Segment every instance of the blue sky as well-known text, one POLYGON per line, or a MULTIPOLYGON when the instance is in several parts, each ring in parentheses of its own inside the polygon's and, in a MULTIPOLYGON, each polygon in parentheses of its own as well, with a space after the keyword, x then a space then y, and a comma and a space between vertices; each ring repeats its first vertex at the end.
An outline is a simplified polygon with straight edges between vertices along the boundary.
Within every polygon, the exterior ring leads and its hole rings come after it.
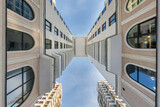
POLYGON ((97 81, 99 81, 104 80, 104 79, 97 69, 94 66, 89 59, 84 57, 85 58, 79 57, 81 58, 73 58, 71 62, 63 73, 61 77, 58 79, 56 80, 61 83, 62 83, 62 95, 63 93, 62 100, 62 106, 60 107, 99 107, 97 100, 97 90, 96 92, 97 81))
POLYGON ((71 31, 74 36, 87 36, 89 32, 96 20, 100 14, 104 7, 104 4, 105 0, 56 0, 56 6, 57 8, 60 12, 67 25, 71 31))
MULTIPOLYGON (((56 80, 62 84, 63 89, 62 107, 99 107, 97 100, 97 90, 96 92, 97 81, 104 80, 102 76, 99 72, 90 61, 88 58, 73 58, 72 62, 69 65, 63 73, 61 77, 56 80)), ((94 24, 104 7, 104 1, 106 0, 56 0, 56 6, 66 23, 73 35, 74 36, 87 36, 90 30, 94 24)))

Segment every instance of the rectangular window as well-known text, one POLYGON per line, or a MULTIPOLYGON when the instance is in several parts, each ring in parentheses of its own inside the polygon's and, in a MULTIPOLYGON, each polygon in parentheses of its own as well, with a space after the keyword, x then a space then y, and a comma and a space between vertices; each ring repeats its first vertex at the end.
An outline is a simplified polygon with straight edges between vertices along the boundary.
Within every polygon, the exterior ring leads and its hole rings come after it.
POLYGON ((51 49, 52 47, 52 41, 48 39, 46 39, 45 42, 45 49, 51 49))
POLYGON ((102 31, 106 30, 106 21, 102 26, 102 31))
POLYGON ((116 22, 116 14, 114 13, 109 19, 109 26, 110 26, 116 22))
POLYGON ((108 4, 110 5, 112 1, 113 0, 108 0, 108 4))
POLYGON ((58 36, 58 30, 55 26, 54 29, 54 34, 58 36))
POLYGON ((64 33, 64 41, 66 39, 66 35, 64 33))
POLYGON ((101 17, 99 15, 98 20, 99 21, 101 17))
POLYGON ((64 48, 66 48, 65 45, 64 43, 64 48))
POLYGON ((60 30, 60 37, 63 38, 63 34, 60 30))
POLYGON ((98 36, 101 32, 100 31, 100 27, 98 30, 98 36))
POLYGON ((106 7, 105 7, 102 12, 102 16, 105 12, 106 10, 106 7))
POLYGON ((58 49, 58 42, 56 40, 54 43, 55 49, 58 49))
POLYGON ((61 42, 60 44, 60 48, 62 49, 63 48, 63 44, 61 42))
POLYGON ((97 35, 97 30, 95 33, 95 38, 97 35))
POLYGON ((47 20, 45 20, 45 28, 49 31, 51 32, 52 30, 52 24, 47 20))

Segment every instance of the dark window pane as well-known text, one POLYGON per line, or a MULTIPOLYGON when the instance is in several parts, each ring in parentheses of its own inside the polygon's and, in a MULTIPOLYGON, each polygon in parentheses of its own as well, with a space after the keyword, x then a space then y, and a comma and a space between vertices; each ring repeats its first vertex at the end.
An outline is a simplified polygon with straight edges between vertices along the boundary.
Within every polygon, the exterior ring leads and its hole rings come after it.
POLYGON ((133 79, 137 81, 137 73, 138 67, 137 67, 133 65, 128 65, 126 69, 128 75, 133 79))
POLYGON ((26 72, 24 72, 24 74, 23 77, 24 75, 23 81, 26 82, 34 77, 34 75, 32 69, 31 69, 26 72))
POLYGON ((146 34, 151 33, 156 31, 155 28, 156 30, 155 23, 155 19, 148 21, 144 23, 140 24, 140 34, 146 34))
POLYGON ((8 8, 13 11, 22 16, 30 20, 33 20, 34 16, 33 11, 29 5, 24 1, 22 2, 22 0, 7 0, 7 8, 8 8), (23 5, 21 4, 23 3, 23 5))
POLYGON ((32 37, 28 34, 18 31, 10 29, 7 29, 7 51, 14 51, 27 50, 31 49, 34 45, 34 41, 32 37))
POLYGON ((155 19, 151 19, 151 20, 145 22, 137 25, 132 28, 131 29, 128 33, 127 36, 127 42, 131 47, 136 48, 141 48, 145 49, 152 48, 156 48, 156 34, 155 23, 155 19))
POLYGON ((9 29, 7 29, 7 50, 9 51, 13 51, 22 50, 22 32, 17 31, 9 29))
POLYGON ((31 80, 24 84, 24 92, 23 90, 24 94, 23 94, 24 96, 27 92, 31 91, 32 87, 33 87, 34 79, 31 80))
POLYGON ((24 33, 23 36, 23 50, 27 50, 31 49, 34 45, 34 41, 32 37, 27 34, 24 33))

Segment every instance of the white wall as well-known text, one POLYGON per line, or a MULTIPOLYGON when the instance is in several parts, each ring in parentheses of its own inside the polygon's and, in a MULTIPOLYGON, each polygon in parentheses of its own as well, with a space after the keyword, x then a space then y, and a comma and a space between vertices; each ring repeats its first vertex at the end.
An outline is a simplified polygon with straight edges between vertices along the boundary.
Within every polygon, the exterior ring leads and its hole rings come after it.
POLYGON ((86 56, 86 37, 74 37, 75 43, 75 56, 77 57, 81 57, 86 56))

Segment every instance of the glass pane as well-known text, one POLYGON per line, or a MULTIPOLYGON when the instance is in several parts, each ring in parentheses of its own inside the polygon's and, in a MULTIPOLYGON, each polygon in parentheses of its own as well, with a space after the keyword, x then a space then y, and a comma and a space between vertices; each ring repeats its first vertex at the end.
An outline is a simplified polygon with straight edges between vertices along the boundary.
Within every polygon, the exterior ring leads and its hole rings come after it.
POLYGON ((22 96, 22 87, 19 88, 11 93, 12 94, 7 95, 7 107, 11 107, 13 104, 15 105, 12 107, 16 107, 23 102, 21 101, 23 100, 19 100, 21 98, 22 96), (19 101, 15 104, 14 103, 15 103, 18 99, 19 101))
POLYGON ((155 19, 148 21, 142 24, 140 24, 140 33, 143 34, 154 32, 156 31, 155 28, 155 19))
POLYGON ((25 82, 34 77, 34 75, 32 69, 28 70, 30 71, 24 72, 24 76, 23 81, 25 82))
POLYGON ((25 33, 23 33, 23 50, 27 50, 31 49, 34 45, 34 41, 32 37, 29 35, 25 33))
POLYGON ((127 41, 130 46, 136 48, 138 47, 137 40, 137 38, 129 38, 127 41))
POLYGON ((9 29, 7 29, 7 51, 13 51, 22 50, 22 33, 21 32, 9 29))
POLYGON ((138 69, 139 68, 133 65, 128 65, 126 69, 128 75, 133 79, 137 81, 137 74, 138 70, 137 72, 138 69))
POLYGON ((7 72, 7 78, 11 77, 17 74, 22 73, 22 69, 20 69, 22 68, 11 71, 7 72))
POLYGON ((148 35, 139 37, 139 48, 156 48, 156 34, 152 34, 148 35))
POLYGON ((137 25, 132 28, 131 29, 127 35, 127 38, 135 37, 135 39, 138 35, 138 26, 137 25))
POLYGON ((24 85, 24 95, 32 89, 34 81, 34 79, 31 80, 25 84, 24 85))
POLYGON ((23 16, 28 19, 31 20, 34 18, 33 12, 29 5, 25 2, 23 2, 23 16))
POLYGON ((14 77, 8 80, 7 81, 7 93, 8 93, 16 88, 21 85, 22 85, 22 74, 19 75, 14 77))
POLYGON ((153 71, 141 68, 140 67, 139 74, 139 83, 143 84, 145 86, 153 91, 155 91, 156 83, 156 72, 153 72, 153 71))

